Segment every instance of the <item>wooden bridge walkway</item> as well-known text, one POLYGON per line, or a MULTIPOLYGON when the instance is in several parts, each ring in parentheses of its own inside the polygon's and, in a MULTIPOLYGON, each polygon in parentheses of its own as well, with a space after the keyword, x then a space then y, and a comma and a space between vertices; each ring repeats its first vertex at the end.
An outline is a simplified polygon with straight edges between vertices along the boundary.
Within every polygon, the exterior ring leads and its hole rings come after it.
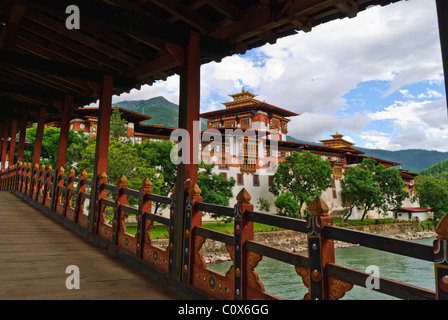
POLYGON ((0 192, 0 300, 7 300, 69 300, 73 299, 100 300, 130 299, 137 300, 161 300, 184 299, 180 294, 150 279, 142 272, 113 255, 105 249, 100 248, 52 219, 13 194, 8 192, 0 192), (65 272, 68 265, 77 265, 80 272, 80 288, 69 290, 66 286, 66 280, 71 274, 65 272))

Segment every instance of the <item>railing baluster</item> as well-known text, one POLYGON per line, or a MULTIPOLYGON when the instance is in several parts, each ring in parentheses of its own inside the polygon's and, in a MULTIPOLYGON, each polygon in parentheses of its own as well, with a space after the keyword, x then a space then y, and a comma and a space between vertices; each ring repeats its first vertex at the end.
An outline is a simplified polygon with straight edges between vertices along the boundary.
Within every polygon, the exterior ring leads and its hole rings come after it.
POLYGON ((184 255, 183 268, 182 281, 187 284, 191 284, 191 278, 193 275, 192 265, 194 258, 194 237, 193 230, 196 226, 200 227, 202 223, 202 211, 197 210, 195 207, 195 203, 202 202, 203 198, 200 196, 201 192, 199 185, 195 184, 189 188, 188 193, 187 201, 185 209, 185 221, 184 244, 183 249, 184 255))
POLYGON ((140 259, 143 258, 143 244, 145 240, 146 229, 150 227, 151 221, 146 220, 145 213, 147 212, 151 212, 152 202, 153 201, 145 199, 145 194, 152 194, 153 191, 151 187, 151 183, 149 179, 145 178, 141 184, 139 199, 139 214, 137 217, 137 222, 136 245, 136 257, 140 259))
POLYGON ((126 228, 125 223, 126 213, 121 209, 121 205, 127 205, 127 194, 123 193, 122 190, 123 188, 127 188, 127 180, 125 176, 121 175, 117 182, 116 186, 115 203, 114 217, 113 222, 113 227, 112 240, 115 245, 118 245, 119 237, 119 233, 125 232, 126 228))
POLYGON ((247 261, 247 251, 245 246, 246 242, 254 239, 254 231, 253 222, 247 220, 245 216, 246 211, 253 211, 254 206, 250 203, 251 197, 244 187, 236 197, 238 203, 235 205, 234 230, 234 251, 235 255, 234 266, 234 277, 235 281, 234 292, 234 296, 235 300, 242 300, 246 299, 247 278, 248 274, 247 261))
POLYGON ((448 300, 448 213, 446 213, 439 222, 435 230, 437 234, 437 238, 434 242, 434 254, 435 270, 436 300, 448 300))

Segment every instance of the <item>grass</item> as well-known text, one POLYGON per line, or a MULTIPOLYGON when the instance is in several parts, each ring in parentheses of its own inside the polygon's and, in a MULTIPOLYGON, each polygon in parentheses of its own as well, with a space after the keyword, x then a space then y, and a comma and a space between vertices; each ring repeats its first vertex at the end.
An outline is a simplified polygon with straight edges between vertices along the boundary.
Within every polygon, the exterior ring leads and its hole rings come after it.
MULTIPOLYGON (((408 223, 411 221, 397 221, 392 218, 376 219, 365 219, 361 223, 360 219, 347 220, 346 222, 342 222, 342 219, 338 218, 334 218, 333 223, 336 226, 343 226, 368 225, 377 224, 400 223, 408 223)), ((215 221, 202 221, 202 227, 228 234, 233 234, 233 222, 226 224, 222 222, 219 223, 215 221)), ((155 223, 153 229, 151 229, 151 239, 167 239, 169 234, 165 225, 155 223)), ((254 223, 254 232, 262 232, 282 230, 280 228, 258 223, 254 223)), ((135 236, 137 229, 137 223, 128 223, 126 226, 126 231, 135 236)), ((421 224, 424 229, 433 229, 438 221, 433 221, 423 221, 421 224)))
MULTIPOLYGON (((209 229, 228 234, 233 234, 233 228, 234 230, 233 222, 227 224, 223 223, 219 223, 215 221, 203 221, 202 226, 209 229)), ((168 232, 165 225, 155 223, 153 229, 151 229, 151 239, 161 239, 168 238, 168 232)), ((280 230, 280 228, 258 223, 254 223, 254 228, 255 232, 273 231, 280 230)), ((129 234, 135 235, 137 231, 137 223, 128 223, 126 226, 126 232, 131 233, 129 234)))

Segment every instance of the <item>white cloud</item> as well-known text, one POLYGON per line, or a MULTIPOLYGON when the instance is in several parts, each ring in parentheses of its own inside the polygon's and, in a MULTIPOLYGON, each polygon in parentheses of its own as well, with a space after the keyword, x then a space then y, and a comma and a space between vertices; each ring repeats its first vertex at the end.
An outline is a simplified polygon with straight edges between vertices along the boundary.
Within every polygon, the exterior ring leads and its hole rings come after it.
MULTIPOLYGON (((337 131, 348 133, 355 141, 365 141, 363 146, 380 147, 394 150, 413 145, 410 141, 422 131, 426 133, 421 148, 429 146, 433 140, 438 147, 443 147, 444 131, 448 132, 446 122, 446 104, 442 93, 430 88, 417 92, 404 86, 424 81, 429 84, 443 82, 443 72, 435 3, 427 0, 402 1, 383 7, 377 6, 360 13, 353 19, 345 18, 317 26, 309 33, 303 33, 279 39, 275 45, 267 45, 251 51, 244 55, 235 55, 224 59, 219 63, 212 62, 201 66, 201 112, 223 108, 221 102, 230 101, 228 95, 240 91, 243 86, 257 94, 259 98, 277 106, 303 114, 289 122, 290 134, 298 139, 313 141, 320 140, 337 131), (365 102, 360 100, 358 113, 350 114, 344 96, 361 83, 372 80, 387 81, 389 86, 380 96, 387 97, 399 90, 403 99, 374 112, 364 113, 365 102), (390 133, 383 127, 368 131, 364 127, 372 122, 388 121, 394 123, 390 133)), ((162 95, 172 102, 178 103, 178 76, 173 76, 164 81, 120 97, 113 100, 148 99, 155 96, 162 95)))

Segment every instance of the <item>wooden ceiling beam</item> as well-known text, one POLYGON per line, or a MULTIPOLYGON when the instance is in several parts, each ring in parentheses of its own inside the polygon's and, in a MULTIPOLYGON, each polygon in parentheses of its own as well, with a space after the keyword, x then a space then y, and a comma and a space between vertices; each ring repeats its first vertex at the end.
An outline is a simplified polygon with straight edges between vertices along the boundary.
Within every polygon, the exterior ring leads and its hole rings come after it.
POLYGON ((104 72, 121 72, 128 66, 124 64, 105 56, 97 51, 83 45, 78 42, 74 41, 48 29, 32 21, 24 21, 21 27, 24 31, 19 34, 25 39, 34 43, 48 46, 47 50, 54 49, 52 51, 65 59, 82 65, 89 68, 104 72))
POLYGON ((183 21, 190 25, 201 33, 208 34, 215 30, 215 26, 210 22, 192 11, 190 11, 188 7, 175 0, 150 0, 150 2, 162 8, 174 16, 178 19, 183 21))
POLYGON ((24 94, 35 97, 39 98, 60 100, 64 100, 66 95, 72 95, 74 98, 74 104, 79 105, 83 105, 90 104, 92 100, 88 97, 79 96, 73 93, 69 94, 61 91, 51 90, 45 90, 40 87, 30 86, 25 86, 2 81, 0 81, 0 92, 6 93, 19 94, 24 94))
MULTIPOLYGON (((128 55, 89 36, 84 33, 78 32, 75 30, 70 30, 65 27, 65 21, 60 21, 53 19, 49 18, 48 16, 36 11, 33 11, 27 15, 28 19, 40 24, 45 27, 58 33, 68 38, 79 42, 88 47, 93 48, 107 57, 113 58, 118 60, 125 64, 132 65, 138 64, 139 60, 135 58, 128 55)), ((84 18, 84 11, 82 16, 84 18)))
POLYGON ((339 10, 350 18, 352 18, 356 17, 359 9, 358 3, 352 0, 345 0, 337 4, 336 5, 336 6, 339 10))
MULTIPOLYGON (((42 106, 43 105, 36 104, 32 104, 19 102, 5 97, 6 96, 0 96, 0 110, 6 109, 11 108, 9 109, 20 110, 39 111, 42 106)), ((49 106, 46 106, 47 110, 47 113, 51 113, 58 114, 59 112, 60 111, 56 108, 51 106, 51 105, 47 105, 49 106)), ((2 113, 1 111, 0 114, 2 113)))
POLYGON ((24 6, 15 4, 12 5, 10 10, 8 19, 4 27, 0 36, 0 49, 5 49, 12 50, 15 46, 16 33, 18 28, 18 26, 24 15, 27 8, 24 6))
MULTIPOLYGON (((149 19, 144 15, 131 12, 121 8, 111 6, 100 1, 78 0, 77 4, 81 12, 81 23, 89 23, 107 29, 112 32, 116 32, 135 36, 150 41, 153 39, 180 45, 184 47, 188 44, 190 32, 190 29, 178 25, 149 19)), ((204 55, 214 59, 220 59, 232 53, 235 48, 233 44, 224 40, 217 39, 206 34, 201 34, 201 53, 204 55)), ((66 0, 55 1, 53 0, 9 0, 10 2, 22 4, 36 10, 56 15, 64 19, 67 17, 65 10, 67 6, 72 4, 72 1, 66 0)), ((67 30, 63 24, 57 23, 56 27, 59 32, 72 32, 74 37, 82 34, 79 32, 67 30)), ((94 46, 98 51, 102 47, 100 43, 92 44, 83 40, 78 40, 88 45, 94 46)))
MULTIPOLYGON (((40 73, 48 74, 62 77, 64 78, 87 82, 88 81, 101 83, 104 75, 104 73, 94 70, 83 68, 79 66, 52 61, 32 56, 20 54, 4 50, 0 50, 0 65, 8 67, 15 67, 29 70, 33 70, 40 73)), ((137 81, 119 76, 114 76, 114 83, 117 88, 123 88, 127 90, 136 86, 137 81)))

